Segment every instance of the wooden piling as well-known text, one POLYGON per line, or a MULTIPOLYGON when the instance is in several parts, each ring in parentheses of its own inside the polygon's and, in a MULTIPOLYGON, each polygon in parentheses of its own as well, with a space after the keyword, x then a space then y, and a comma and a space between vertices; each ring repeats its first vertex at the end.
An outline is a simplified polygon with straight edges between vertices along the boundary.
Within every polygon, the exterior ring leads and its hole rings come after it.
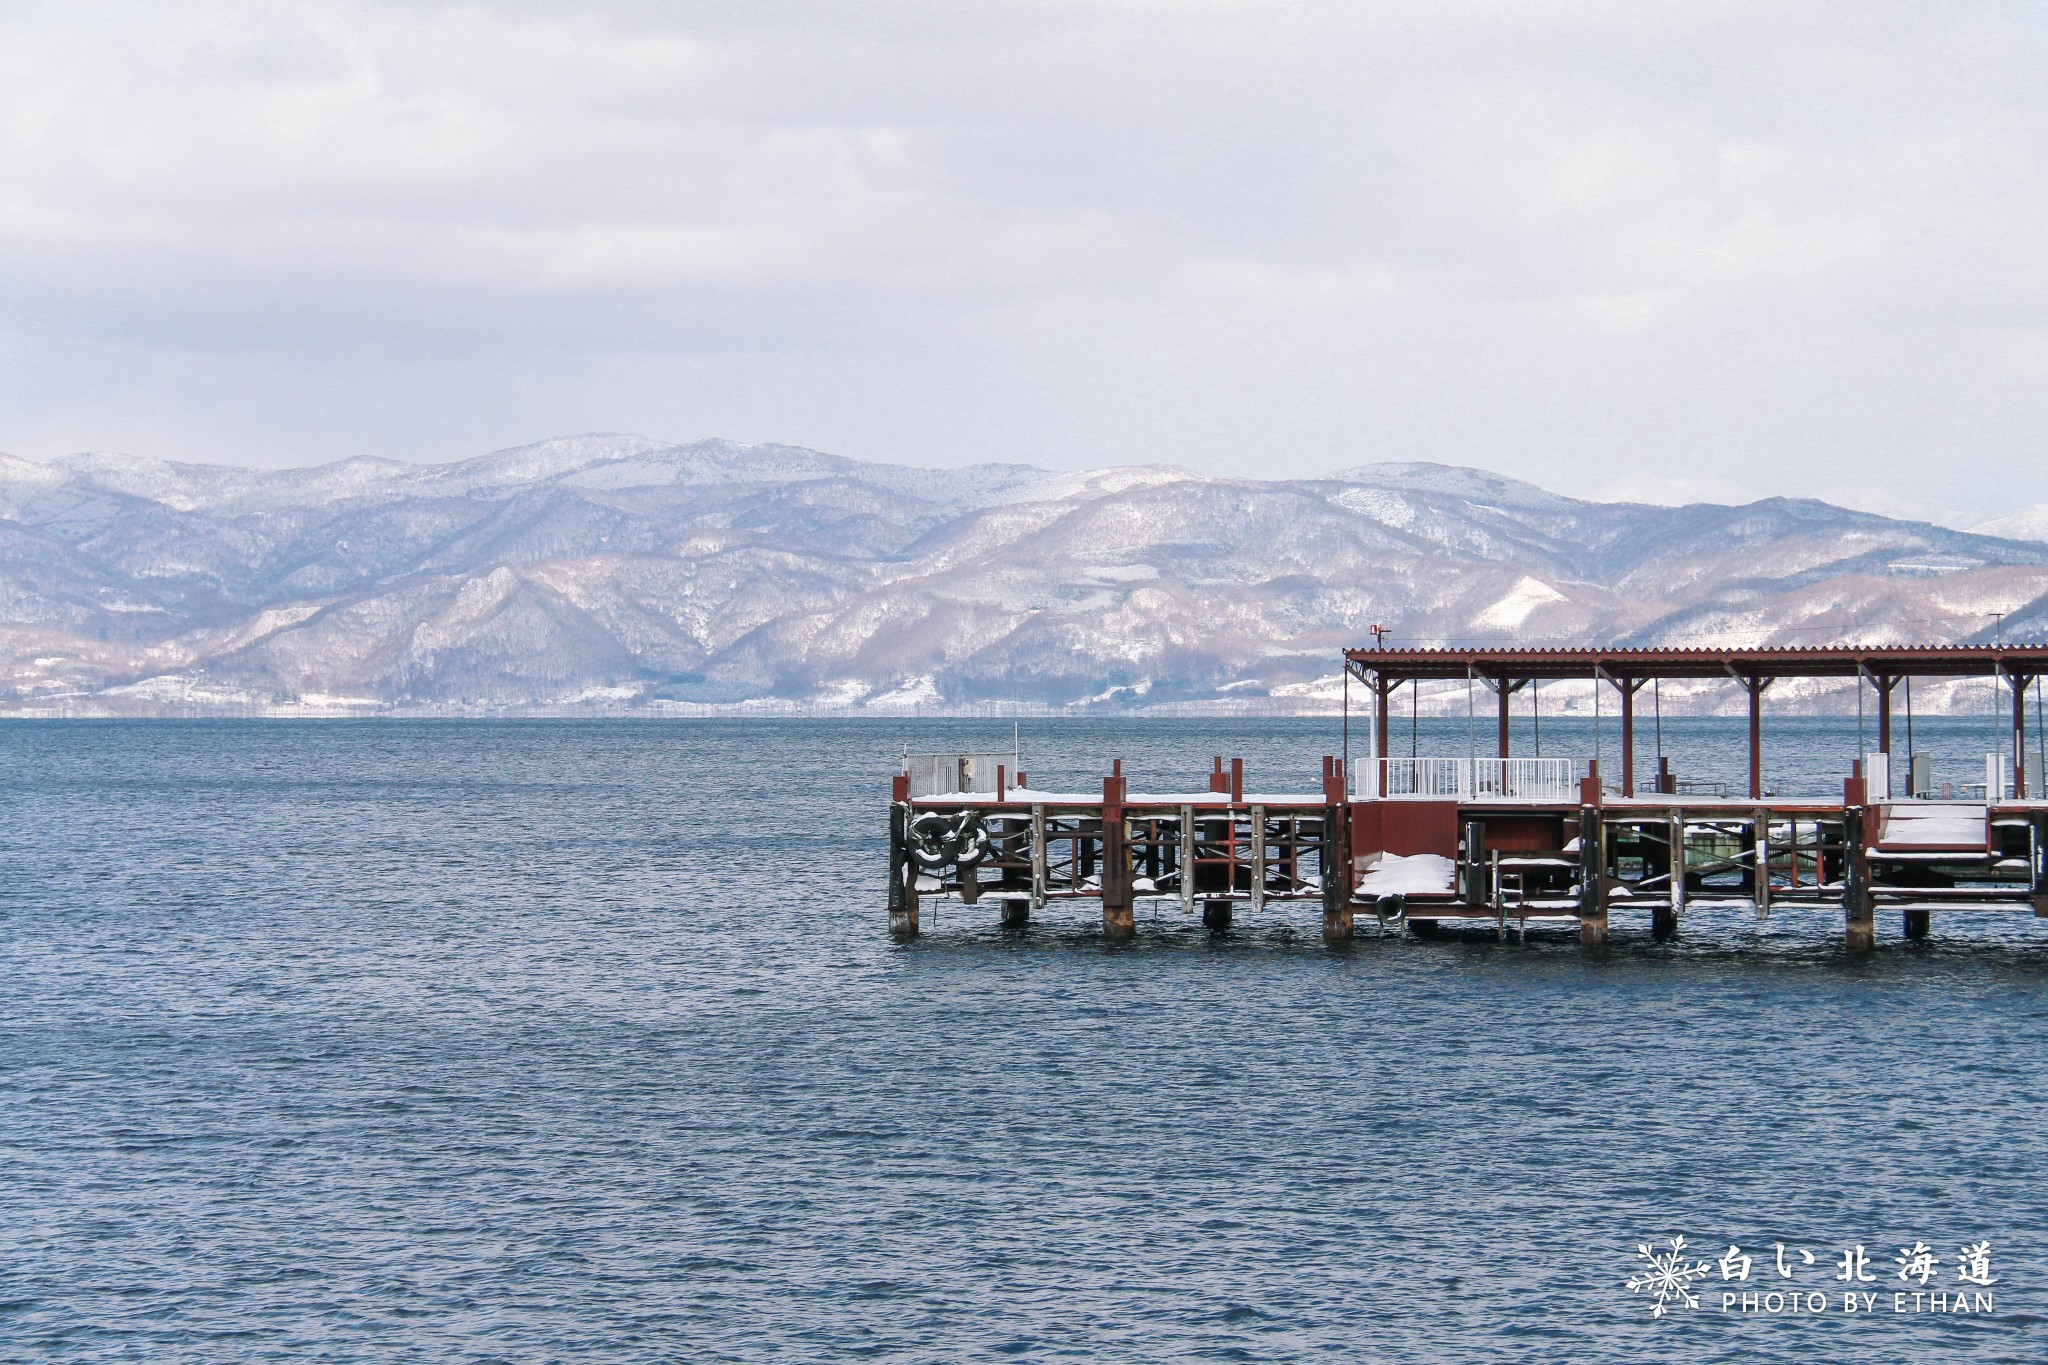
POLYGON ((1116 773, 1103 780, 1101 835, 1102 858, 1099 875, 1104 936, 1111 941, 1127 941, 1135 936, 1134 910, 1123 809, 1125 779, 1121 776, 1119 760, 1116 773))
POLYGON ((1845 942, 1848 950, 1854 952, 1871 951, 1875 945, 1874 912, 1865 842, 1865 807, 1849 805, 1844 812, 1845 855, 1844 888, 1845 942))
POLYGON ((1352 944, 1354 937, 1354 909, 1349 901, 1342 901, 1333 908, 1326 905, 1323 924, 1323 936, 1326 944, 1333 947, 1345 947, 1352 944))
POLYGON ((898 790, 904 798, 892 803, 890 821, 890 876, 887 899, 889 926, 891 934, 902 939, 916 938, 919 932, 919 919, 915 877, 915 865, 908 855, 908 825, 910 810, 907 801, 907 782, 899 777, 898 790))
POLYGON ((1931 915, 1929 911, 1924 909, 1907 909, 1902 912, 1902 930, 1905 937, 1910 940, 1924 940, 1929 935, 1931 915))
POLYGON ((1652 907, 1652 937, 1659 942, 1676 938, 1686 893, 1687 863, 1685 841, 1685 825, 1682 817, 1674 817, 1666 827, 1669 852, 1667 886, 1669 895, 1667 905, 1652 907))
POLYGON ((1116 903, 1105 901, 1103 907, 1103 931, 1106 939, 1113 942, 1126 942, 1135 938, 1135 926, 1134 907, 1130 902, 1116 903))
POLYGON ((1206 929, 1215 934, 1226 933, 1232 926, 1232 902, 1227 899, 1209 899, 1204 901, 1203 914, 1203 922, 1206 929))
MULTIPOLYGON (((1354 909, 1350 883, 1350 861, 1343 806, 1333 801, 1325 807, 1322 840, 1323 933, 1326 944, 1345 947, 1352 942, 1354 933, 1354 909)), ((1338 795, 1342 768, 1326 758, 1324 776, 1325 799, 1338 795)))
POLYGON ((1606 832, 1601 807, 1588 804, 1581 809, 1579 838, 1582 876, 1580 914, 1581 943, 1585 946, 1605 946, 1609 938, 1607 881, 1606 832))
POLYGON ((2030 898, 2035 917, 2048 917, 2048 857, 2043 856, 2044 851, 2048 851, 2048 816, 2037 814, 2030 819, 2034 869, 2030 898))

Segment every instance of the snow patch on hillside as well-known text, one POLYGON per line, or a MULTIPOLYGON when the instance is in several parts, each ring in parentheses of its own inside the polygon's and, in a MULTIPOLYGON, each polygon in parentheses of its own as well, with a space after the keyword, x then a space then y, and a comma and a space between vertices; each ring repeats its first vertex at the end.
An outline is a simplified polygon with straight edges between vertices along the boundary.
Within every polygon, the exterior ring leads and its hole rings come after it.
POLYGON ((943 703, 933 675, 925 674, 907 680, 899 686, 876 694, 868 698, 867 705, 879 707, 935 706, 943 703))
POLYGON ((1486 628, 1500 630, 1514 630, 1520 628, 1532 613, 1544 606, 1568 600, 1565 595, 1533 577, 1523 576, 1507 594, 1474 617, 1475 623, 1486 628))

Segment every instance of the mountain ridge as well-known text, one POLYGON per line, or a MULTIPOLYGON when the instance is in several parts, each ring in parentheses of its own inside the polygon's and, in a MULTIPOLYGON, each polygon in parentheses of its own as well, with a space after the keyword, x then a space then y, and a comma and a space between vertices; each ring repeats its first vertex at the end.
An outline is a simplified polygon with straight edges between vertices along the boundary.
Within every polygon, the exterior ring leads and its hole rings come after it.
POLYGON ((1383 622, 1404 642, 1752 643, 1989 637, 2001 612, 2007 639, 2048 628, 2048 543, 1968 533, 1792 497, 1678 507, 1583 501, 1489 471, 1415 461, 1356 465, 1308 480, 1222 477, 1156 464, 1060 472, 1011 463, 917 470, 772 443, 667 443, 632 433, 581 433, 435 465, 362 457, 298 469, 252 470, 92 452, 40 463, 0 455, 0 711, 29 714, 347 705, 366 710, 689 710, 732 707, 1039 706, 1195 705, 1325 697, 1336 680, 1338 651, 1383 622))

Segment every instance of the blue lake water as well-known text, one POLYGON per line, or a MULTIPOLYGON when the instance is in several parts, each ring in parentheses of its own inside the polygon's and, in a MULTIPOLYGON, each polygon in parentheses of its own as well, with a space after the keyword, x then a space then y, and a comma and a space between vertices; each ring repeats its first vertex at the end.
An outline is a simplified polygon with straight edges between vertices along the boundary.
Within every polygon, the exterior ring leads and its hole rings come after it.
MULTIPOLYGON (((1618 913, 1615 946, 1363 937, 1349 953, 1325 950, 1313 906, 1278 910, 1214 941, 1167 908, 1140 908, 1137 944, 1110 948, 1078 910, 1006 934, 989 908, 941 907, 911 946, 888 941, 882 895, 887 774, 902 746, 983 748, 1010 737, 1007 722, 47 723, 0 728, 0 1359, 562 1361, 930 1359, 1561 1360, 2040 1360, 2048 1356, 2047 923, 2022 915, 1936 916, 1932 941, 1908 945, 1884 918, 1875 955, 1846 956, 1838 918, 1699 910, 1670 945, 1618 913), (1750 1282, 1701 1281, 1702 1306, 1656 1322, 1625 1282, 1644 1242, 1678 1235, 1708 1259, 1735 1243, 1756 1259, 1750 1282), (1898 1250, 1918 1238, 1942 1256, 1936 1288, 1953 1288, 1960 1244, 1990 1241, 1996 1311, 1981 1317, 1891 1312, 1898 1250), (1826 1293, 1826 1316, 1722 1314, 1723 1290, 1826 1293), (1863 1243, 1880 1312, 1842 1315, 1837 1263, 1863 1243)), ((1335 722, 1038 722, 1023 727, 1034 784, 1089 784, 1121 755, 1136 790, 1196 783, 1214 754, 1247 756, 1256 786, 1313 789, 1335 722)), ((1854 720, 1773 722, 1770 784, 1836 791, 1857 740, 1854 720)), ((1666 721, 1685 775, 1744 780, 1741 722, 1666 721)), ((1920 720, 1915 740, 1960 780, 1980 780, 1992 722, 1920 720)), ((1423 752, 1462 752, 1464 722, 1422 722, 1423 752)), ((1588 751, 1587 735, 1545 720, 1545 752, 1588 751)))

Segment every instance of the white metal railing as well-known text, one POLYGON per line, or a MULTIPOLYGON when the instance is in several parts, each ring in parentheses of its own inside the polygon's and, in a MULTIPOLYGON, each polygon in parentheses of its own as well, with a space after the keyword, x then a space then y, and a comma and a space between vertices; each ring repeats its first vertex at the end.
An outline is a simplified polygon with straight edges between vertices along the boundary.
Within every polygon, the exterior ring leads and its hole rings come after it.
POLYGON ((1418 757, 1378 759, 1380 781, 1364 794, 1369 797, 1383 792, 1388 798, 1456 800, 1493 799, 1541 802, 1576 802, 1579 797, 1579 779, 1587 769, 1584 758, 1460 758, 1418 757))
MULTIPOLYGON (((1911 799, 1958 799, 1967 801, 2004 800, 2016 797, 2014 762, 2009 754, 1998 752, 1986 753, 1982 782, 1935 778, 1932 758, 1923 752, 1909 756, 1875 752, 1864 755, 1864 771, 1867 798, 1872 801, 1911 799)), ((2048 772, 2038 751, 2025 754, 2025 783, 2028 800, 2039 800, 2048 795, 2048 772)))
MULTIPOLYGON (((1999 753, 1989 753, 1986 759, 1986 791, 1993 794, 1990 799, 2002 800, 2018 798, 2015 765, 2010 756, 1999 753)), ((2040 800, 2048 791, 2043 784, 2044 775, 2038 753, 2029 753, 2024 756, 2024 774, 2028 799, 2040 800)))
POLYGON ((1017 754, 1011 753, 979 754, 905 754, 903 771, 910 777, 909 793, 912 798, 965 794, 994 793, 997 789, 998 767, 1005 769, 1007 785, 1014 786, 1016 781, 1017 754))

